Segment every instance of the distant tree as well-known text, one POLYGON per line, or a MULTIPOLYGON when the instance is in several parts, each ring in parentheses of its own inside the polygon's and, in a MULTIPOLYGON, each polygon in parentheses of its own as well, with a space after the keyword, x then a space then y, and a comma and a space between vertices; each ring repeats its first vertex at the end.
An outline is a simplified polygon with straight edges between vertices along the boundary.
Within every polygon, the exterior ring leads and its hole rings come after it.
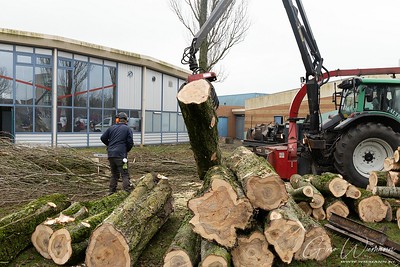
MULTIPOLYGON (((209 71, 213 69, 218 62, 224 58, 232 47, 244 40, 246 34, 250 26, 248 18, 248 0, 233 0, 231 5, 227 9, 209 33, 206 40, 202 43, 199 52, 198 60, 200 69, 204 71, 209 71)), ((218 4, 219 0, 169 0, 171 8, 181 22, 187 29, 190 33, 193 38, 218 4)))

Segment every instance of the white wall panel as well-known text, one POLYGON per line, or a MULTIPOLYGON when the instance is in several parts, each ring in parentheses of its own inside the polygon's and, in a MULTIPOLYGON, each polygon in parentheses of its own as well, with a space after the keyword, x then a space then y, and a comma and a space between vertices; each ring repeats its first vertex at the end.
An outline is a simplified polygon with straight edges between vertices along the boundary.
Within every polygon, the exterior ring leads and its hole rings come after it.
POLYGON ((161 104, 162 82, 162 74, 158 72, 148 69, 147 68, 146 79, 145 84, 146 82, 145 91, 146 89, 145 96, 145 104, 146 102, 145 108, 148 110, 153 110, 160 111, 161 109, 161 104))
POLYGON ((178 90, 178 79, 174 77, 167 75, 163 75, 163 111, 169 111, 176 112, 177 110, 177 105, 178 105, 176 97, 178 90))
POLYGON ((40 133, 30 134, 21 134, 17 133, 16 135, 15 133, 15 143, 18 144, 40 145, 51 146, 52 142, 51 141, 51 133, 45 134, 40 133))
POLYGON ((142 69, 141 67, 124 64, 119 63, 118 66, 118 103, 117 105, 119 109, 141 109, 142 87, 142 69))

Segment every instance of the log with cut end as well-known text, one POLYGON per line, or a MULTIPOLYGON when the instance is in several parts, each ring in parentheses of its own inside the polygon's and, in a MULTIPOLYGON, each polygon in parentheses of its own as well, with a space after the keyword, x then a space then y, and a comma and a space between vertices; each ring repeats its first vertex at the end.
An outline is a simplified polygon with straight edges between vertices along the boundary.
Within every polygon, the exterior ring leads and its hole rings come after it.
POLYGON ((231 266, 231 255, 229 251, 224 247, 212 242, 203 239, 201 242, 201 261, 199 265, 199 266, 204 267, 210 267, 214 266, 223 267, 227 267, 231 266))
POLYGON ((399 172, 393 171, 389 171, 389 174, 387 178, 387 186, 392 187, 398 187, 400 186, 399 177, 399 172))
POLYGON ((400 171, 400 162, 395 162, 395 161, 393 157, 386 157, 384 161, 384 170, 387 171, 400 171))
POLYGON ((351 184, 350 184, 347 189, 345 195, 345 197, 354 199, 358 199, 361 195, 361 193, 359 189, 355 186, 351 184))
POLYGON ((172 190, 167 179, 161 179, 148 193, 139 197, 135 193, 138 186, 131 193, 91 234, 86 252, 85 264, 89 267, 98 266, 134 266, 142 252, 151 239, 168 219, 173 209, 172 196, 172 190))
POLYGON ((397 223, 399 228, 400 228, 400 208, 398 208, 396 212, 397 223))
POLYGON ((324 206, 324 208, 326 212, 326 216, 328 220, 331 216, 332 213, 334 213, 343 217, 347 217, 348 216, 350 212, 348 207, 342 200, 337 198, 329 197, 328 199, 327 197, 324 206))
POLYGON ((211 83, 203 79, 184 84, 177 94, 178 101, 187 129, 191 146, 197 166, 198 174, 202 180, 210 167, 221 164, 221 152, 219 148, 219 139, 217 125, 218 117, 214 108, 212 96, 213 88, 211 83))
POLYGON ((267 216, 264 228, 264 234, 269 244, 270 244, 274 247, 275 251, 283 262, 290 264, 294 255, 304 242, 305 230, 297 215, 298 211, 293 206, 297 205, 293 200, 287 202, 285 205, 269 212, 267 216))
POLYGON ((188 208, 193 212, 194 216, 190 221, 194 228, 193 230, 205 239, 210 240, 214 240, 221 245, 230 248, 235 245, 237 237, 236 229, 244 229, 248 226, 253 213, 253 208, 230 170, 222 166, 214 166, 206 173, 204 184, 204 192, 188 201, 188 208))
POLYGON ((393 158, 395 162, 400 162, 400 147, 398 147, 393 153, 393 158))
POLYGON ((398 199, 389 198, 385 198, 384 200, 383 198, 384 203, 388 206, 388 212, 386 218, 387 221, 391 221, 395 220, 397 215, 396 213, 397 211, 400 207, 400 200, 398 199))
POLYGON ((98 214, 87 218, 82 221, 76 223, 60 229, 54 232, 49 239, 48 252, 52 260, 57 264, 62 265, 66 264, 70 265, 71 263, 76 261, 83 260, 83 258, 79 259, 75 258, 77 256, 82 256, 82 254, 78 252, 74 251, 74 244, 79 244, 85 241, 87 241, 90 235, 97 226, 110 214, 112 210, 106 210, 98 214))
POLYGON ((304 213, 302 209, 297 205, 293 204, 294 200, 290 199, 289 200, 292 204, 293 208, 295 209, 299 219, 303 226, 306 232, 304 237, 304 241, 300 248, 295 254, 294 258, 301 261, 308 260, 324 261, 333 251, 333 249, 330 237, 321 224, 320 224, 311 217, 304 213))
POLYGON ((68 207, 71 203, 65 195, 59 194, 53 194, 38 198, 25 205, 19 210, 14 213, 10 214, 2 219, 2 226, 0 228, 0 262, 6 263, 12 260, 23 250, 31 244, 31 236, 37 226, 49 217, 52 217, 68 207), (6 220, 9 224, 3 224, 6 220), (25 212, 26 216, 23 215, 25 212))
POLYGON ((88 214, 88 209, 79 202, 75 202, 70 206, 59 214, 56 218, 47 219, 47 220, 37 226, 31 237, 31 241, 35 248, 43 257, 47 259, 52 259, 48 252, 49 240, 54 231, 64 227, 66 224, 85 218, 88 214))
POLYGON ((313 209, 308 202, 303 201, 298 203, 297 203, 300 208, 309 216, 312 215, 313 209))
POLYGON ((254 231, 248 236, 242 236, 238 237, 238 244, 232 249, 231 253, 234 266, 264 266, 262 267, 272 266, 274 259, 274 254, 270 251, 268 247, 269 245, 263 233, 259 231, 254 231))
POLYGON ((189 214, 185 216, 185 217, 166 253, 164 257, 164 267, 186 266, 188 267, 197 266, 199 261, 201 238, 192 229, 192 227, 189 222, 193 215, 189 214))
POLYGON ((362 221, 367 222, 379 222, 385 219, 387 213, 388 207, 382 201, 381 197, 372 194, 371 192, 360 188, 361 194, 360 198, 353 200, 348 198, 347 201, 349 202, 348 207, 354 209, 357 213, 362 221))
POLYGON ((89 206, 91 216, 88 217, 82 220, 78 220, 67 225, 60 229, 53 232, 48 241, 48 254, 55 263, 60 265, 69 264, 83 260, 84 256, 82 252, 84 245, 89 243, 87 241, 92 232, 112 211, 118 205, 130 194, 125 191, 119 191, 119 192, 109 195, 97 200, 89 202, 84 202, 85 208, 89 206), (97 214, 92 214, 97 211, 97 214), (75 251, 77 249, 80 251, 75 251))
POLYGON ((266 210, 272 210, 286 203, 288 196, 284 183, 280 177, 275 171, 274 169, 266 159, 258 156, 245 147, 242 146, 235 149, 231 156, 226 159, 227 166, 234 172, 242 186, 244 191, 254 208, 260 208, 266 210))
POLYGON ((400 187, 394 187, 382 186, 378 186, 374 188, 375 189, 371 192, 375 195, 377 195, 383 198, 393 198, 400 199, 400 187))
POLYGON ((319 207, 321 208, 316 208, 312 209, 312 217, 318 221, 323 220, 327 219, 326 218, 326 213, 323 207, 319 207))
POLYGON ((324 197, 317 188, 311 184, 309 179, 305 175, 304 177, 298 174, 295 174, 290 177, 290 183, 294 189, 300 188, 306 186, 311 187, 313 191, 313 196, 310 202, 309 202, 311 207, 314 208, 319 208, 323 206, 325 200, 324 197))
POLYGON ((308 185, 304 186, 294 189, 292 185, 289 183, 285 183, 286 189, 287 191, 296 202, 298 202, 305 201, 310 202, 313 200, 314 192, 312 187, 308 185))
MULTIPOLYGON (((93 231, 106 217, 110 215, 114 208, 121 204, 130 194, 125 191, 120 191, 118 192, 93 201, 86 202, 82 202, 89 210, 90 217, 80 221, 78 221, 54 232, 50 238, 48 248, 50 256, 55 263, 60 264, 69 264, 72 262, 79 260, 75 257, 80 257, 83 255, 77 251, 74 251, 74 248, 79 248, 80 250, 93 231)), ((135 189, 130 195, 136 196, 139 192, 141 194, 147 192, 149 187, 150 189, 155 186, 157 178, 150 174, 148 174, 142 178, 135 189)))
POLYGON ((312 185, 313 185, 323 194, 331 195, 335 197, 339 197, 344 196, 346 192, 349 185, 349 184, 346 180, 345 181, 341 175, 327 172, 325 173, 320 174, 322 175, 313 175, 310 177, 310 181, 312 185))
POLYGON ((377 186, 386 186, 387 184, 389 172, 387 171, 371 171, 369 177, 369 182, 368 187, 371 191, 377 186))

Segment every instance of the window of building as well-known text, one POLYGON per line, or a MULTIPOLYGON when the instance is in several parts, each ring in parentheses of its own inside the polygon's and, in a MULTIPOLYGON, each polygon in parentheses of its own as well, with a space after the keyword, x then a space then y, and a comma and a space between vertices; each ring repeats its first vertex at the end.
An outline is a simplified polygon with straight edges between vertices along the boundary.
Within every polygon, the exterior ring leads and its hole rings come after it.
POLYGON ((0 104, 12 104, 13 102, 13 75, 14 77, 13 68, 13 54, 12 52, 0 51, 0 104))

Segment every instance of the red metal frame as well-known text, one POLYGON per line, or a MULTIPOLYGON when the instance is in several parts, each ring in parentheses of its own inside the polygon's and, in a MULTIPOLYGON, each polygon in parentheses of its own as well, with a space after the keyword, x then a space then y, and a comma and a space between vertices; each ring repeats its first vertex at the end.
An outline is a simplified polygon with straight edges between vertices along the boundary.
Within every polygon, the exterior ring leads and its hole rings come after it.
MULTIPOLYGON (((297 140, 298 142, 296 118, 298 118, 299 110, 301 104, 306 94, 306 86, 305 83, 297 93, 292 101, 289 112, 289 123, 288 146, 288 160, 297 160, 297 140)), ((329 77, 348 76, 374 75, 391 74, 400 74, 400 67, 390 67, 388 68, 378 68, 356 69, 348 69, 342 70, 338 69, 324 73, 322 79, 325 79, 329 77)))

